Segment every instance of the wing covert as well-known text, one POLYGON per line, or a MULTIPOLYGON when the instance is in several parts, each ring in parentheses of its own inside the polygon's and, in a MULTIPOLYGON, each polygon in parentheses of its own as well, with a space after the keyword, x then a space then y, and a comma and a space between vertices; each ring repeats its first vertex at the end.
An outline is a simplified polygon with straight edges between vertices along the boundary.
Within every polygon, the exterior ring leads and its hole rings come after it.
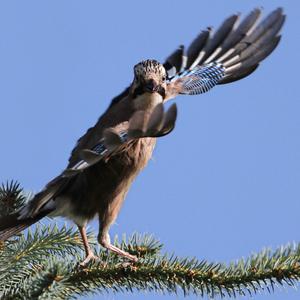
POLYGON ((174 129, 177 116, 177 108, 175 103, 165 112, 164 111, 163 104, 159 104, 150 115, 147 115, 145 111, 139 111, 135 112, 130 120, 124 124, 120 130, 113 128, 107 128, 103 133, 103 137, 90 149, 82 149, 80 153, 81 160, 80 160, 73 166, 66 169, 62 174, 63 177, 71 177, 79 173, 95 164, 101 160, 105 159, 121 150, 124 145, 134 140, 147 137, 161 137, 167 135, 174 129))

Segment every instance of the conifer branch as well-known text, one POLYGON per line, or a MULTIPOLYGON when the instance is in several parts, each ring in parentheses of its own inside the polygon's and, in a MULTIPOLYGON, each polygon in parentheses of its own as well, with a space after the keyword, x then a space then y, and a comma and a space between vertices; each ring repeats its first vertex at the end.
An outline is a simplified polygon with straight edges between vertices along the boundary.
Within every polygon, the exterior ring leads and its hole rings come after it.
MULTIPOLYGON (((259 291, 273 292, 277 286, 296 286, 300 278, 300 244, 282 247, 273 252, 269 250, 265 250, 246 259, 241 259, 228 265, 221 263, 210 263, 204 260, 200 261, 196 259, 180 258, 174 255, 161 254, 162 245, 151 236, 141 236, 136 234, 127 240, 124 236, 119 244, 117 238, 114 244, 139 257, 138 263, 126 263, 120 257, 102 250, 97 250, 101 262, 91 264, 83 269, 79 267, 79 263, 83 258, 84 254, 78 232, 71 228, 54 226, 38 225, 33 230, 8 240, 0 246, 0 299, 66 299, 75 298, 79 295, 97 292, 101 293, 111 291, 118 292, 153 291, 167 293, 177 293, 181 292, 185 295, 193 294, 212 297, 235 297, 239 295, 255 294, 259 291)), ((89 239, 96 251, 95 238, 89 233, 89 239)), ((15 185, 5 185, 4 188, 15 187, 15 185)), ((0 186, 0 203, 1 195, 8 194, 2 192, 0 186)))

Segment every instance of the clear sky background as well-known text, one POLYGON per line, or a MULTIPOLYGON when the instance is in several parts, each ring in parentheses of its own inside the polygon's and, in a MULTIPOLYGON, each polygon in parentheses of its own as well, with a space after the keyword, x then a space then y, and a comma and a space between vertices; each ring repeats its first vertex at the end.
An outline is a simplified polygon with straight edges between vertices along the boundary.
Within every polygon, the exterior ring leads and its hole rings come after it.
MULTIPOLYGON (((253 75, 241 81, 224 86, 218 86, 205 95, 176 98, 179 114, 176 129, 172 134, 159 140, 153 160, 132 186, 116 224, 112 227, 111 234, 152 233, 165 245, 164 250, 174 252, 179 255, 224 262, 247 256, 266 247, 275 248, 293 241, 299 242, 300 180, 300 99, 299 85, 300 21, 298 1, 214 1, 158 1, 0 1, 0 91, 1 107, 0 128, 1 134, 0 181, 17 178, 26 190, 38 191, 65 167, 70 152, 76 141, 106 108, 112 98, 129 84, 133 77, 132 66, 143 59, 154 58, 162 61, 181 43, 187 44, 203 29, 210 25, 217 26, 229 15, 236 12, 246 13, 258 5, 264 7, 265 14, 282 5, 288 15, 280 45, 253 75)), ((182 295, 163 296, 155 294, 108 294, 105 299, 181 299, 182 295)), ((272 295, 264 294, 253 299, 299 299, 299 291, 290 289, 272 295)), ((92 222, 92 228, 97 231, 97 224, 92 222)))

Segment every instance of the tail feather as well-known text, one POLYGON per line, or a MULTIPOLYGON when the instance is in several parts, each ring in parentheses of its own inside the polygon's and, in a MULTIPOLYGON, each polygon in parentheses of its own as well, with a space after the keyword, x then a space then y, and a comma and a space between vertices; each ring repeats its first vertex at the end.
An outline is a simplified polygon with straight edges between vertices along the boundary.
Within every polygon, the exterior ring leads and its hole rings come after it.
POLYGON ((46 216, 49 212, 50 211, 45 211, 32 218, 20 219, 18 219, 19 215, 19 213, 15 213, 1 218, 0 221, 0 241, 4 241, 13 236, 16 235, 41 219, 46 216))

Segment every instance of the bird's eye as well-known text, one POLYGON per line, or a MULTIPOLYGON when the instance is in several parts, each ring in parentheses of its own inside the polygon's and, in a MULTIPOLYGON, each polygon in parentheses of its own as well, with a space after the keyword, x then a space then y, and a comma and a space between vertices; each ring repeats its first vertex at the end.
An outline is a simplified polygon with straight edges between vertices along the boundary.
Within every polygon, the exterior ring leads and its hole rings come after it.
POLYGON ((162 81, 166 81, 166 76, 163 76, 162 79, 162 81))

